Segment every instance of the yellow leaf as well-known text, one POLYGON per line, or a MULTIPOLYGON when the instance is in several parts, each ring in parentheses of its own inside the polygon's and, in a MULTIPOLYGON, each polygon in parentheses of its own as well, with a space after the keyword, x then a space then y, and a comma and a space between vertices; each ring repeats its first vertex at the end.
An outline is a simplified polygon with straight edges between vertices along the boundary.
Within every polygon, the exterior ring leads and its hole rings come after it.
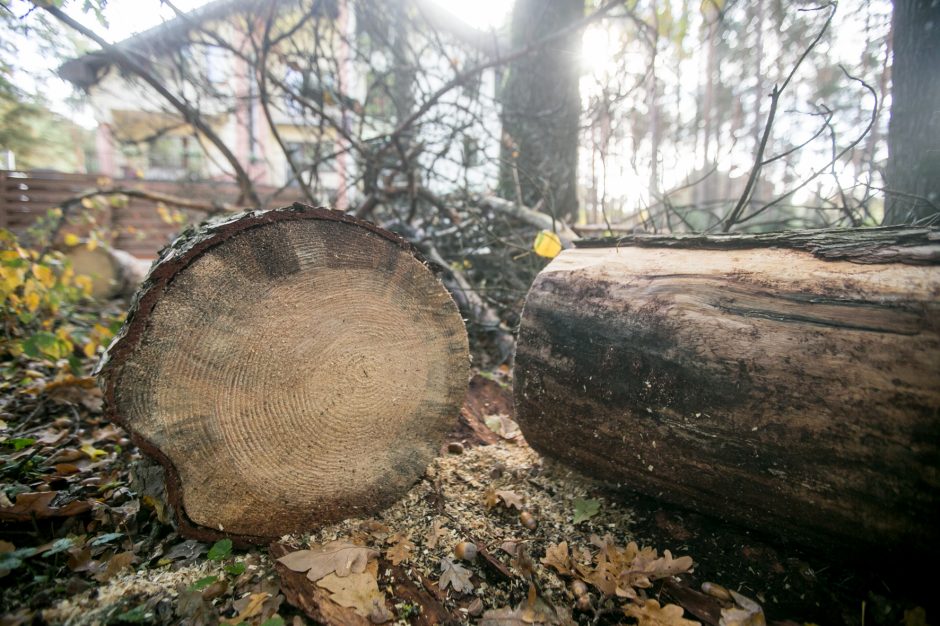
POLYGON ((95 205, 94 200, 90 197, 86 197, 81 200, 81 203, 84 208, 89 209, 93 209, 95 205))
POLYGON ((69 233, 64 236, 64 241, 67 246, 77 246, 80 242, 79 237, 73 233, 69 233))
POLYGON ((90 358, 96 355, 97 348, 98 344, 94 341, 90 341, 84 345, 83 352, 86 357, 90 358))
POLYGON ((541 230, 537 235, 533 245, 533 249, 537 255, 547 258, 554 258, 562 251, 562 245, 560 239, 557 234, 546 230, 541 230))
POLYGON ((166 206, 162 204, 157 204, 157 212, 161 219, 163 221, 168 224, 173 224, 173 219, 168 210, 166 206))
POLYGON ((31 312, 35 312, 38 308, 40 303, 40 299, 39 295, 35 292, 30 292, 25 298, 27 310, 31 312))
POLYGON ((48 289, 54 286, 56 279, 55 275, 49 267, 42 265, 34 264, 32 270, 34 275, 44 287, 48 289))
POLYGON ((94 238, 90 238, 87 243, 86 247, 89 251, 93 251, 98 247, 98 243, 96 239, 94 238))
POLYGON ((86 296, 90 296, 92 292, 93 286, 92 279, 84 275, 80 275, 75 277, 75 284, 83 291, 86 296))
POLYGON ((101 456, 107 456, 107 452, 96 448, 90 444, 85 444, 80 447, 82 452, 94 460, 101 456))

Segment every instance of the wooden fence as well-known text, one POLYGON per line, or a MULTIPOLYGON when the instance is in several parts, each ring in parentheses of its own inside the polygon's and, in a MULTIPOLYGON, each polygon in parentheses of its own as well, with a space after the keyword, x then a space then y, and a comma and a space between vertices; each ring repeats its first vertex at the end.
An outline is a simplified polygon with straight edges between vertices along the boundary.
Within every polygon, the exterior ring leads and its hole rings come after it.
MULTIPOLYGON (((106 179, 94 174, 71 174, 49 171, 14 171, 0 170, 0 226, 21 235, 50 209, 59 206, 64 202, 98 188, 113 189, 135 189, 193 200, 233 204, 238 198, 238 186, 227 182, 182 182, 106 179)), ((168 221, 155 200, 131 197, 126 205, 96 212, 97 226, 103 227, 113 234, 113 247, 125 250, 140 258, 150 259, 188 223, 198 222, 206 216, 202 211, 180 210, 184 217, 183 224, 168 221)), ((298 199, 296 190, 288 189, 276 195, 277 189, 260 185, 257 190, 262 197, 272 197, 272 206, 288 204, 298 199)))

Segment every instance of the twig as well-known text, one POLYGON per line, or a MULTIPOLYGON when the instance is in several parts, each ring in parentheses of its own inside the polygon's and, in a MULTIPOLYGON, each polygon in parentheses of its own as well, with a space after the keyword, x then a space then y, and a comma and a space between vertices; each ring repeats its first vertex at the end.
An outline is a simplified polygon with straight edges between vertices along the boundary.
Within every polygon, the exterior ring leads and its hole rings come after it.
POLYGON ((740 224, 741 223, 751 220, 765 211, 803 188, 829 168, 831 164, 837 161, 854 148, 870 131, 874 124, 877 117, 878 107, 878 99, 877 94, 873 88, 862 80, 850 74, 841 64, 840 67, 847 77, 862 84, 871 94, 874 98, 874 102, 871 116, 868 124, 858 137, 836 155, 834 156, 832 160, 823 167, 815 171, 805 180, 801 184, 767 203, 750 215, 739 220, 740 224))
POLYGON ((771 104, 767 119, 755 159, 745 187, 736 205, 724 222, 722 230, 727 233, 738 221, 746 205, 750 198, 759 173, 763 165, 763 154, 766 147, 774 120, 780 96, 786 88, 802 63, 817 45, 828 28, 835 14, 837 6, 835 3, 828 3, 831 10, 825 22, 817 35, 797 61, 784 81, 779 87, 775 85, 771 94, 771 104))

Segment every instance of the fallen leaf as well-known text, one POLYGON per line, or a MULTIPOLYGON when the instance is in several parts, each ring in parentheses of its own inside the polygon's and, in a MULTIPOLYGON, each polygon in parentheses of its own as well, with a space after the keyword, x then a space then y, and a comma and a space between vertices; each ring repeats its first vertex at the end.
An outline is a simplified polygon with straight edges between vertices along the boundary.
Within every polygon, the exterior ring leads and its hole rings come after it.
POLYGON ((425 544, 428 549, 435 549, 438 543, 443 534, 442 522, 439 519, 435 519, 432 524, 431 528, 425 537, 425 544))
POLYGON ((105 582, 114 577, 123 570, 131 566, 136 559, 134 552, 126 551, 112 556, 108 561, 104 570, 95 574, 94 578, 100 582, 105 582))
POLYGON ((386 552, 386 557, 390 560, 393 565, 398 565, 410 558, 411 554, 415 547, 415 544, 409 540, 408 536, 400 536, 397 542, 390 548, 386 552))
POLYGON ((207 553, 207 559, 211 561, 221 561, 228 557, 231 553, 233 545, 232 541, 229 539, 223 539, 214 543, 207 553))
POLYGON ((352 608, 361 616, 370 618, 373 623, 379 623, 387 621, 390 617, 385 606, 385 596, 379 589, 375 575, 370 570, 359 573, 351 573, 343 577, 338 576, 334 573, 329 574, 317 581, 317 585, 331 592, 330 599, 343 607, 352 608))
POLYGON ((504 503, 507 508, 515 507, 516 509, 521 511, 523 508, 523 502, 524 498, 515 492, 508 490, 495 491, 495 494, 504 503))
POLYGON ((103 450, 94 447, 92 444, 87 443, 81 446, 81 451, 94 461, 101 456, 107 456, 107 452, 103 450))
POLYGON ((495 414, 484 417, 484 422, 486 426, 503 438, 509 440, 514 439, 520 435, 520 428, 516 422, 504 414, 495 414))
POLYGON ((441 591, 445 590, 449 585, 456 593, 467 593, 473 590, 473 585, 471 581, 472 572, 465 568, 455 563, 449 557, 445 557, 440 560, 441 576, 438 584, 441 591))
POLYGON ((579 498, 574 500, 574 514, 573 523, 576 524, 589 520, 599 512, 601 503, 599 500, 591 499, 581 499, 579 498))
POLYGON ((16 496, 16 501, 12 506, 0 508, 0 521, 29 521, 35 518, 39 519, 57 517, 67 517, 81 514, 91 509, 91 503, 84 501, 72 501, 60 507, 49 506, 56 496, 56 492, 48 492, 37 492, 21 493, 16 496))
POLYGON ((735 606, 721 609, 721 618, 719 622, 719 626, 765 626, 766 620, 762 607, 755 601, 733 590, 728 590, 734 601, 735 606))
POLYGON ((567 541, 563 541, 558 544, 552 544, 547 547, 545 557, 541 558, 541 563, 556 570, 563 575, 572 575, 571 562, 567 541))
POLYGON ((700 622, 684 619, 684 611, 680 606, 672 604, 660 606, 659 602, 653 599, 648 599, 642 604, 630 604, 625 607, 624 611, 627 616, 635 618, 639 626, 700 626, 700 622))
POLYGON ((362 573, 365 569, 368 561, 380 555, 377 551, 341 540, 336 540, 320 546, 315 546, 308 550, 301 550, 290 553, 277 560, 293 571, 301 572, 306 571, 308 580, 316 581, 331 573, 335 573, 340 577, 345 577, 352 573, 362 573))
POLYGON ((242 599, 244 603, 235 607, 239 612, 237 616, 221 621, 225 624, 240 624, 246 620, 257 615, 261 612, 264 603, 272 594, 265 592, 251 593, 247 598, 242 599))
POLYGON ((391 530, 387 525, 376 520, 371 519, 363 521, 360 525, 360 529, 366 532, 376 539, 383 540, 390 534, 391 530))

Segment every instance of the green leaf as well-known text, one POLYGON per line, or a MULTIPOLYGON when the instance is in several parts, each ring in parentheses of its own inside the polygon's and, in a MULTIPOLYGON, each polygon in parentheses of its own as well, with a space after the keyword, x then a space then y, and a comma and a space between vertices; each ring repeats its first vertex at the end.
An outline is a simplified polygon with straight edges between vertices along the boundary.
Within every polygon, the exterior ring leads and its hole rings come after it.
POLYGON ((232 548, 232 541, 229 539, 223 539, 216 542, 210 549, 207 555, 207 558, 212 561, 222 561, 230 555, 232 548))
POLYGON ((189 591, 200 591, 204 589, 210 585, 218 581, 219 577, 214 575, 208 576, 198 580, 189 587, 189 591))
POLYGON ((284 626, 285 623, 282 617, 277 616, 269 618, 259 626, 284 626))
POLYGON ((244 562, 239 562, 234 563, 229 565, 225 565, 223 569, 228 573, 232 575, 237 576, 241 574, 245 571, 246 567, 244 562))
POLYGON ((42 553, 44 557, 60 553, 66 551, 74 545, 73 539, 69 538, 63 538, 55 541, 49 549, 42 553))
POLYGON ((108 533, 97 537, 90 542, 90 546, 94 547, 102 545, 108 543, 124 536, 124 533, 108 533))
POLYGON ((24 559, 36 554, 37 550, 34 548, 22 548, 6 553, 0 553, 0 570, 12 570, 22 566, 24 559))
POLYGON ((6 440, 4 443, 7 445, 12 446, 16 452, 26 447, 30 446, 36 443, 36 439, 30 438, 14 438, 6 440))
POLYGON ((574 516, 573 523, 577 524, 581 522, 586 521, 593 517, 599 512, 601 503, 599 500, 593 499, 579 499, 574 500, 574 516))

